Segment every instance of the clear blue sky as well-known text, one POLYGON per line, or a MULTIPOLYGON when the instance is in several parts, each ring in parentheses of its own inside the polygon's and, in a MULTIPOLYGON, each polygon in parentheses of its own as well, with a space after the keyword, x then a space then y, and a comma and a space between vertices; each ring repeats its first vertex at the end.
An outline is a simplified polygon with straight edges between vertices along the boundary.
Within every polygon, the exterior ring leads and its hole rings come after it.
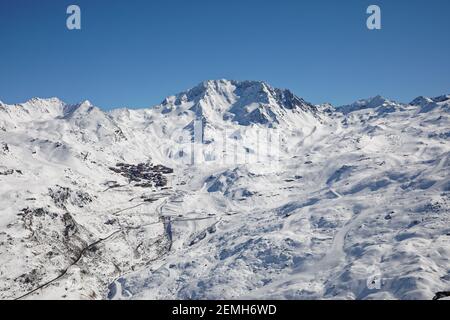
POLYGON ((9 103, 22 102, 32 97, 58 97, 70 103, 87 99, 106 109, 120 106, 145 107, 157 104, 167 96, 191 87, 204 80, 210 79, 265 80, 274 86, 291 89, 298 95, 314 103, 329 102, 339 105, 379 94, 402 101, 408 102, 417 95, 433 96, 450 93, 450 0, 347 0, 343 1, 325 0, 304 1, 298 0, 106 0, 0 0, 0 100, 9 103), (70 31, 66 29, 66 9, 69 4, 78 4, 82 11, 82 31, 70 31), (366 27, 366 10, 369 4, 378 4, 382 10, 382 31, 369 31, 366 27))

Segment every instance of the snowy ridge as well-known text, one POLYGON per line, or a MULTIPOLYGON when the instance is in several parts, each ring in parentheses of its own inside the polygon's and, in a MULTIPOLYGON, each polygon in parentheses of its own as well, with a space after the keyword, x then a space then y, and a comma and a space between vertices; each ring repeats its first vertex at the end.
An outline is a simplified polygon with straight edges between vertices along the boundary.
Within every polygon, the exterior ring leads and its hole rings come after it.
POLYGON ((253 81, 242 81, 244 82, 221 80, 207 81, 202 83, 196 87, 180 94, 166 99, 161 106, 162 113, 192 111, 197 118, 205 118, 212 121, 229 120, 245 126, 256 124, 272 125, 277 124, 281 121, 289 121, 283 117, 291 116, 295 113, 303 113, 312 116, 317 116, 317 111, 316 107, 297 97, 288 90, 275 89, 263 82, 253 81))
POLYGON ((371 109, 379 113, 388 112, 401 111, 403 106, 402 104, 389 100, 383 97, 378 95, 378 96, 372 98, 360 100, 350 105, 342 106, 338 110, 346 114, 363 110, 371 109))
POLYGON ((277 89, 263 82, 215 80, 204 82, 189 90, 166 99, 158 106, 142 110, 120 109, 105 112, 88 101, 69 106, 58 99, 34 99, 19 105, 0 105, 0 299, 202 299, 245 298, 268 299, 432 299, 437 293, 450 290, 450 95, 433 98, 419 97, 407 105, 378 96, 341 107, 326 104, 314 106, 287 90, 277 89))

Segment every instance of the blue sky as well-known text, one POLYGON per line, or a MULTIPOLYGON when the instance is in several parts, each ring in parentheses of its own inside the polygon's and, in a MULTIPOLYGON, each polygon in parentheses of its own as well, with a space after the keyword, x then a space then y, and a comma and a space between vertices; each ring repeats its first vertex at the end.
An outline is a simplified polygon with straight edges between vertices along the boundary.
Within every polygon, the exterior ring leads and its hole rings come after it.
POLYGON ((0 5, 0 100, 9 103, 23 102, 32 97, 58 97, 71 103, 87 99, 106 109, 122 106, 135 107, 148 107, 159 103, 167 96, 189 88, 204 80, 211 79, 264 80, 276 87, 288 88, 313 103, 330 102, 338 105, 379 94, 406 102, 418 95, 434 96, 450 92, 450 0, 347 0, 343 1, 325 0, 306 1, 294 0, 131 0, 127 1, 87 0, 1 0, 0 5), (66 27, 66 7, 71 4, 80 5, 82 13, 82 31, 69 31, 66 27), (382 11, 382 31, 369 31, 366 27, 366 9, 371 4, 378 4, 382 11))

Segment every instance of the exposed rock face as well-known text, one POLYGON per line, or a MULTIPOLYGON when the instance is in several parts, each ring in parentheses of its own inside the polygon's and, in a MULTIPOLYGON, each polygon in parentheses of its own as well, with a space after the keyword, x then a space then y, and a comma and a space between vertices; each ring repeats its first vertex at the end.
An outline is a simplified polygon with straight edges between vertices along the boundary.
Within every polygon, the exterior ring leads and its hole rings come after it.
POLYGON ((65 209, 68 204, 82 208, 87 204, 93 201, 92 197, 87 193, 83 192, 80 190, 74 191, 67 187, 62 187, 57 185, 53 188, 49 188, 49 195, 53 200, 55 204, 58 208, 65 209))

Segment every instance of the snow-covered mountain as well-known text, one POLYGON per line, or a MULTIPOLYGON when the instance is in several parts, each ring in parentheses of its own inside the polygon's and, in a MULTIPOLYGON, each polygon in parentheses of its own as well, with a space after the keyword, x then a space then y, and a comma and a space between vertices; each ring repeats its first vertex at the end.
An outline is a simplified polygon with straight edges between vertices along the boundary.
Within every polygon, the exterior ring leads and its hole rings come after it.
POLYGON ((223 120, 229 120, 241 125, 246 126, 253 124, 260 124, 267 125, 271 127, 281 122, 286 123, 292 123, 300 117, 307 121, 312 117, 317 117, 317 108, 313 105, 296 96, 288 90, 282 90, 273 88, 264 82, 250 81, 245 81, 241 82, 235 81, 220 80, 218 81, 206 81, 194 88, 175 96, 167 98, 160 107, 163 113, 181 113, 189 111, 193 112, 197 118, 204 118, 211 122, 217 122, 223 120))
POLYGON ((31 100, 17 105, 0 104, 0 277, 0 298, 56 299, 208 299, 212 298, 355 299, 432 299, 436 293, 450 290, 450 116, 450 95, 433 98, 420 97, 405 105, 379 96, 340 107, 310 104, 287 90, 276 89, 264 82, 216 80, 204 82, 191 89, 166 99, 158 106, 142 110, 120 109, 105 112, 87 101, 71 106, 56 98, 31 100))
POLYGON ((339 107, 339 109, 342 113, 347 114, 358 112, 362 110, 371 110, 379 114, 395 112, 396 111, 400 111, 404 110, 403 105, 400 103, 395 102, 378 95, 378 96, 372 98, 360 100, 349 105, 339 107))

